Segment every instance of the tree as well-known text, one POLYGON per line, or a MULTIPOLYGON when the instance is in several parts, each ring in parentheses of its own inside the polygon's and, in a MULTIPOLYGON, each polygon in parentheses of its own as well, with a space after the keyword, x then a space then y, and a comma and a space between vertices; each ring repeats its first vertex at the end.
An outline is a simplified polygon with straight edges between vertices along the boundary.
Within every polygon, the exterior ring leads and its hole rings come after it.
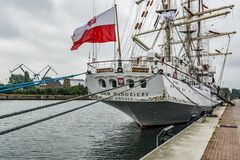
POLYGON ((16 84, 23 83, 25 79, 23 75, 19 74, 12 74, 10 78, 9 79, 9 84, 16 84))
POLYGON ((240 91, 237 89, 232 89, 231 97, 232 99, 239 98, 240 94, 240 91))
POLYGON ((29 72, 27 71, 25 71, 24 76, 24 82, 32 82, 32 80, 29 75, 29 72))
POLYGON ((12 74, 9 79, 9 84, 17 84, 25 82, 32 82, 32 79, 30 77, 28 72, 26 70, 24 74, 25 75, 17 74, 12 74))

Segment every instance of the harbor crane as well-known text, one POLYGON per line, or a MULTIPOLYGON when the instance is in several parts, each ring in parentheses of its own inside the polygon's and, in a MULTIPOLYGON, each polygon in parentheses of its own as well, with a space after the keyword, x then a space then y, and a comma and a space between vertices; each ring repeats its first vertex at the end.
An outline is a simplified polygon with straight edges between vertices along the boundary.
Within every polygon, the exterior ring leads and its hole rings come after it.
POLYGON ((48 65, 42 69, 38 74, 39 76, 45 69, 46 71, 41 79, 44 79, 51 69, 57 76, 57 72, 49 65, 48 65))
POLYGON ((35 72, 30 69, 30 68, 23 64, 19 64, 21 65, 17 65, 17 67, 15 69, 11 70, 9 70, 12 75, 13 73, 14 72, 19 69, 21 69, 24 74, 28 71, 30 71, 33 75, 33 80, 38 79, 39 79, 39 77, 40 75, 35 73, 35 72))
POLYGON ((12 75, 14 71, 15 73, 15 71, 20 69, 24 74, 28 71, 32 73, 33 75, 33 80, 40 80, 40 76, 44 71, 44 73, 41 79, 44 79, 46 77, 50 70, 52 70, 57 76, 57 72, 49 65, 48 65, 42 69, 39 73, 35 73, 35 72, 25 65, 23 64, 19 64, 21 65, 17 65, 17 67, 12 70, 9 70, 12 75))

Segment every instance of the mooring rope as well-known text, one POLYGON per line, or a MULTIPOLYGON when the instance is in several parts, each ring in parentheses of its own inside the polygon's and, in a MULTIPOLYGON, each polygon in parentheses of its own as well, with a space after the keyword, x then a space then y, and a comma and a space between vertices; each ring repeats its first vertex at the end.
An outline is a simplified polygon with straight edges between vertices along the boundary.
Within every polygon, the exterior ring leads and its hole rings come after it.
POLYGON ((218 104, 218 102, 204 95, 198 91, 193 87, 189 84, 187 84, 188 86, 200 95, 205 98, 208 99, 208 100, 218 104))
POLYGON ((18 84, 12 84, 4 86, 0 86, 0 93, 3 93, 8 91, 15 90, 28 87, 35 86, 36 86, 47 83, 56 82, 56 81, 65 79, 74 77, 82 75, 87 73, 88 72, 83 72, 83 73, 72 75, 61 77, 49 79, 37 81, 31 82, 26 82, 18 84))
POLYGON ((201 108, 202 109, 204 110, 202 111, 209 111, 207 110, 202 106, 198 105, 197 103, 192 100, 181 91, 168 77, 163 73, 161 73, 163 76, 164 74, 164 76, 174 87, 176 89, 186 98, 192 103, 196 106, 201 108))
MULTIPOLYGON (((54 115, 47 117, 31 122, 21 125, 15 127, 2 131, 0 131, 0 135, 4 135, 8 133, 12 132, 28 127, 45 121, 61 116, 78 110, 94 104, 101 102, 116 96, 115 94, 113 95, 103 99, 99 100, 96 101, 82 106, 68 110, 54 115)), ((146 80, 146 83, 147 82, 154 78, 154 77, 159 74, 155 74, 151 76, 140 80, 135 82, 129 83, 125 85, 124 86, 139 82, 141 83, 137 85, 132 88, 130 88, 126 90, 121 92, 122 93, 124 93, 137 87, 144 83, 145 83, 145 82, 141 80, 146 80)), ((122 86, 118 88, 124 87, 122 86)), ((117 89, 116 87, 115 89, 117 89)))
POLYGON ((107 89, 106 90, 93 93, 92 93, 85 95, 72 98, 58 102, 53 103, 44 105, 37 107, 29 109, 24 110, 11 113, 3 115, 0 116, 0 119, 3 119, 19 115, 24 114, 30 112, 36 111, 38 110, 47 108, 62 104, 70 102, 76 100, 84 99, 85 98, 106 92, 121 88, 129 85, 133 83, 133 84, 143 81, 141 80, 146 80, 152 76, 145 78, 144 78, 140 80, 134 82, 128 83, 124 85, 113 88, 107 89))

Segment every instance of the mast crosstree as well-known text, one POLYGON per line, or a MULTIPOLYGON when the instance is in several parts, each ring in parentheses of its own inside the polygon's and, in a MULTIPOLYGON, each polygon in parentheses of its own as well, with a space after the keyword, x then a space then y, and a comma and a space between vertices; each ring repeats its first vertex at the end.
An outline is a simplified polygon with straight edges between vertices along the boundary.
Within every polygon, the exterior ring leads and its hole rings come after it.
POLYGON ((95 99, 101 99, 111 95, 117 96, 104 102, 110 105, 126 114, 138 123, 140 127, 155 126, 182 123, 189 120, 194 116, 198 117, 211 110, 222 101, 217 98, 218 93, 215 79, 216 69, 212 62, 210 57, 221 56, 226 56, 232 54, 228 49, 224 51, 218 48, 213 51, 209 48, 210 38, 218 38, 235 34, 237 32, 221 32, 213 30, 208 30, 205 24, 206 20, 214 19, 228 15, 234 6, 232 5, 210 9, 203 4, 203 0, 137 0, 132 3, 134 7, 130 20, 128 21, 122 42, 123 49, 119 60, 100 61, 91 63, 88 63, 88 69, 87 82, 90 92, 102 90, 105 88, 114 88, 129 83, 127 87, 134 90, 122 94, 120 90, 103 94, 96 95, 95 99), (150 75, 157 75, 150 81, 146 82, 144 78, 150 75), (139 81, 139 87, 134 88, 134 82, 139 81))

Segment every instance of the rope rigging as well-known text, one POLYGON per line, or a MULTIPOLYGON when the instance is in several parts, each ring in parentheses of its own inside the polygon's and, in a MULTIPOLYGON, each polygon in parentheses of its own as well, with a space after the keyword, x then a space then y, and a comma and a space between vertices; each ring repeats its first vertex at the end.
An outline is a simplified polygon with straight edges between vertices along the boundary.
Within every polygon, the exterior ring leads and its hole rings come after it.
MULTIPOLYGON (((28 127, 45 121, 61 116, 78 110, 94 104, 107 100, 116 96, 114 93, 113 95, 106 98, 102 99, 96 101, 82 106, 71 109, 57 114, 47 117, 31 122, 21 125, 15 127, 2 131, 0 131, 0 135, 4 135, 8 133, 12 132, 28 127)), ((1 119, 18 115, 30 112, 41 109, 46 108, 60 104, 66 103, 80 98, 78 97, 55 103, 47 105, 40 106, 36 108, 33 108, 31 109, 18 112, 12 113, 5 115, 1 116, 0 120, 1 119)), ((123 93, 124 93, 137 87, 149 81, 159 74, 155 74, 153 75, 137 81, 125 84, 125 85, 110 89, 109 89, 99 92, 96 93, 83 96, 81 97, 88 97, 88 96, 97 94, 113 90, 127 86, 131 84, 140 83, 132 88, 128 88, 127 90, 120 92, 123 93), (146 82, 144 81, 142 80, 146 80, 146 82)))
POLYGON ((152 50, 155 46, 160 35, 165 23, 165 20, 161 25, 160 29, 157 34, 151 47, 152 50))
POLYGON ((198 91, 193 87, 191 85, 187 83, 188 86, 200 95, 205 98, 209 100, 210 101, 211 101, 215 103, 219 103, 218 102, 213 100, 214 99, 211 99, 208 97, 204 95, 198 91))
POLYGON ((33 86, 37 86, 43 84, 54 82, 61 80, 62 80, 75 77, 78 76, 86 74, 88 72, 83 72, 83 73, 67 76, 62 77, 54 78, 43 80, 31 82, 26 82, 18 84, 12 84, 4 86, 0 86, 0 93, 4 93, 5 92, 19 89, 24 88, 30 87, 33 86))
MULTIPOLYGON (((222 80, 225 68, 227 59, 227 54, 225 54, 222 68, 221 69, 220 76, 219 77, 217 85, 218 83, 218 86, 220 86, 222 85, 222 80)), ((228 36, 229 40, 228 38, 227 50, 226 48, 226 53, 228 53, 230 45, 231 39, 231 38, 232 37, 228 36)))
MULTIPOLYGON (((77 96, 79 97, 72 98, 58 102, 44 105, 34 108, 24 110, 20 111, 7 114, 3 115, 0 116, 0 119, 8 118, 11 117, 23 114, 30 112, 36 111, 42 109, 48 108, 54 106, 62 104, 76 100, 78 100, 86 98, 94 95, 99 94, 110 91, 124 87, 129 85, 131 83, 126 84, 121 86, 115 87, 117 88, 106 89, 106 90, 93 93, 82 96, 77 96)), ((136 83, 140 82, 145 79, 142 79, 138 81, 133 82, 136 83)))
POLYGON ((207 111, 204 107, 199 105, 192 100, 187 96, 173 83, 167 76, 167 74, 166 76, 163 72, 162 74, 174 87, 175 88, 187 99, 196 106, 201 108, 203 111, 207 111))

